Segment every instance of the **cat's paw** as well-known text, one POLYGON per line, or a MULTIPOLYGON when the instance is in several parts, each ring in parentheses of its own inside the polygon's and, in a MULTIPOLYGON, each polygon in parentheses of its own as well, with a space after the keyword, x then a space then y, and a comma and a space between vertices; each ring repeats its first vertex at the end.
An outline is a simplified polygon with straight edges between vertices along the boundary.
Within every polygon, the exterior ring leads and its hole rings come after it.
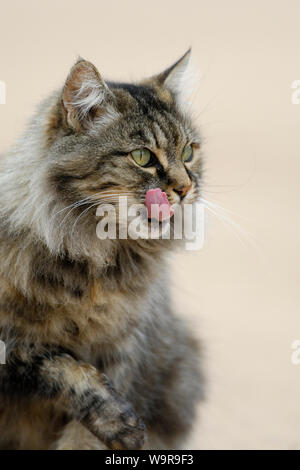
POLYGON ((138 450, 142 449, 145 441, 145 426, 140 418, 139 419, 133 410, 125 410, 127 411, 120 415, 119 428, 113 435, 107 437, 105 444, 107 445, 107 447, 113 450, 138 450))
POLYGON ((143 447, 145 439, 145 427, 141 419, 137 416, 132 407, 129 403, 119 396, 114 392, 104 400, 95 394, 93 398, 91 406, 83 419, 81 419, 82 423, 110 449, 115 450, 139 450, 143 447))

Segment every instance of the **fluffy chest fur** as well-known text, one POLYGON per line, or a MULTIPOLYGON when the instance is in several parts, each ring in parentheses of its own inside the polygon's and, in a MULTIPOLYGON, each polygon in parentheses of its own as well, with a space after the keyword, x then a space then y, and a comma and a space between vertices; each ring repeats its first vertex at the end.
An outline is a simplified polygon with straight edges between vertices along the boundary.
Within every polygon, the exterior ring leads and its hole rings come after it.
POLYGON ((71 350, 79 357, 92 363, 98 360, 101 354, 106 355, 125 348, 126 343, 130 343, 132 335, 143 328, 144 323, 148 321, 148 310, 158 299, 162 300, 161 292, 165 287, 164 270, 158 262, 156 251, 145 257, 145 247, 142 254, 131 244, 115 247, 115 256, 99 268, 86 260, 71 261, 68 257, 55 257, 44 247, 34 245, 17 249, 17 243, 10 243, 10 256, 7 256, 8 241, 1 245, 5 247, 6 261, 2 265, 2 273, 0 281, 0 326, 3 338, 15 347, 15 343, 42 345, 48 344, 61 346, 71 350), (6 269, 8 258, 14 268, 21 256, 24 262, 18 265, 18 269, 6 269))

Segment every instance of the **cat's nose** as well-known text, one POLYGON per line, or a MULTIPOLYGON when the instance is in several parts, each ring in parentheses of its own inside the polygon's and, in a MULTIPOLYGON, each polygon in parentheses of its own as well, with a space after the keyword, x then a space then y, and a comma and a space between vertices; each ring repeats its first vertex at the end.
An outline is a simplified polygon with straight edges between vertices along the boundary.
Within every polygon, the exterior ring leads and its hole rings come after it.
POLYGON ((190 190, 192 186, 191 184, 186 184, 188 185, 183 185, 174 187, 173 190, 173 191, 179 195, 182 200, 190 190))

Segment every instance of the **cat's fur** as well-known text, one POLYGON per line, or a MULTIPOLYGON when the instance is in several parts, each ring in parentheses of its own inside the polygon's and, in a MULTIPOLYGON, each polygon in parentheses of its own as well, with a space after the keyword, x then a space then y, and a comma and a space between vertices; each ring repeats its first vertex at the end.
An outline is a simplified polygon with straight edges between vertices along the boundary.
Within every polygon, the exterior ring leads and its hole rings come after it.
POLYGON ((97 196, 98 203, 110 201, 109 196, 128 194, 130 202, 143 203, 148 189, 158 187, 166 192, 171 203, 178 201, 181 187, 192 186, 183 202, 193 202, 198 198, 201 173, 200 141, 185 108, 181 93, 186 87, 182 82, 190 52, 163 73, 137 84, 105 83, 93 64, 80 59, 73 67, 62 90, 53 94, 41 106, 24 136, 11 151, 0 159, 0 337, 7 345, 7 364, 0 366, 0 447, 16 449, 77 449, 101 448, 126 449, 180 447, 193 423, 196 403, 203 395, 203 382, 199 367, 200 352, 197 344, 180 319, 173 314, 168 291, 167 256, 172 240, 99 240, 96 236, 95 206, 86 211, 97 196), (156 154, 159 163, 156 168, 140 168, 128 156, 130 151, 146 146, 156 154), (194 144, 195 159, 187 165, 182 164, 181 153, 188 141, 194 144))

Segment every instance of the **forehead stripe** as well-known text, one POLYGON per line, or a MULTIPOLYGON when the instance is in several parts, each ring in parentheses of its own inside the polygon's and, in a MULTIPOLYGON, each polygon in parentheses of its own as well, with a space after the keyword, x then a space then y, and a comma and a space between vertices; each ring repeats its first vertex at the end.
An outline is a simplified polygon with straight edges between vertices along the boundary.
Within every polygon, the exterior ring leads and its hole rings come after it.
POLYGON ((154 122, 153 125, 153 129, 156 140, 158 145, 156 146, 160 147, 164 147, 168 144, 168 140, 164 131, 158 122, 154 122))

